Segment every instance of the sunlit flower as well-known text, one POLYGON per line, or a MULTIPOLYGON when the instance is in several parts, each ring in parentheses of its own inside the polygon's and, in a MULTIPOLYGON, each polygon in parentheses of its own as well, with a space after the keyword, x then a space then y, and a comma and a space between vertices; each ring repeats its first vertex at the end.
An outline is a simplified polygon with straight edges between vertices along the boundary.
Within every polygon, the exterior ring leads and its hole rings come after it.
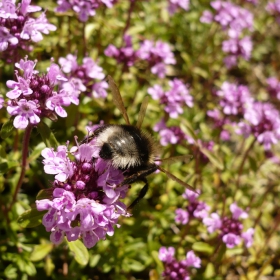
POLYGON ((190 280, 190 267, 200 268, 201 266, 201 262, 200 258, 195 255, 193 251, 189 251, 186 255, 186 258, 180 261, 176 260, 175 255, 175 249, 172 247, 167 248, 165 247, 161 247, 159 251, 159 258, 164 264, 164 271, 162 275, 164 279, 185 280, 190 280))
POLYGON ((38 18, 31 17, 31 13, 38 12, 43 8, 36 6, 30 5, 31 0, 22 0, 20 4, 15 5, 15 1, 3 0, 0 6, 0 52, 2 52, 1 57, 7 61, 5 62, 11 63, 14 56, 16 50, 21 49, 28 51, 32 50, 31 41, 36 43, 44 39, 42 34, 49 34, 50 31, 56 31, 56 26, 49 23, 46 17, 45 12, 41 13, 38 18))
POLYGON ((7 109, 8 113, 15 117, 14 122, 14 126, 17 128, 23 129, 27 127, 28 123, 35 125, 39 123, 41 118, 46 117, 54 120, 56 117, 55 112, 58 116, 65 117, 68 115, 62 106, 68 106, 72 103, 78 105, 79 103, 78 96, 74 93, 70 91, 66 91, 61 88, 61 83, 68 81, 62 74, 58 65, 52 63, 46 74, 40 74, 36 69, 35 71, 36 62, 29 60, 26 58, 20 60, 20 62, 14 65, 21 71, 15 70, 16 81, 12 80, 8 80, 6 84, 11 90, 7 92, 6 96, 9 98, 7 109))
POLYGON ((241 134, 247 137, 251 134, 255 136, 258 142, 264 145, 264 150, 270 150, 272 145, 277 143, 280 139, 280 116, 278 111, 272 104, 263 102, 254 102, 247 108, 245 112, 244 117, 247 122, 240 122, 236 131, 239 134, 241 134))
POLYGON ((122 215, 129 216, 126 211, 126 206, 119 200, 125 196, 129 186, 116 187, 124 180, 122 172, 113 168, 109 163, 95 157, 99 148, 92 142, 75 147, 68 151, 68 147, 64 146, 59 146, 56 151, 50 148, 45 148, 42 152, 45 173, 55 175, 55 179, 52 185, 53 192, 51 198, 47 199, 37 200, 36 203, 38 211, 48 210, 43 219, 43 224, 47 231, 51 232, 50 239, 55 244, 61 244, 65 235, 69 242, 82 238, 83 242, 87 248, 91 248, 101 239, 105 239, 106 235, 112 236, 114 233, 114 225, 117 225, 118 218, 122 215), (69 154, 73 155, 70 160, 69 154))
POLYGON ((155 100, 159 100, 161 104, 165 105, 164 106, 164 110, 169 114, 171 118, 177 118, 178 116, 179 115, 183 113, 184 106, 193 107, 193 98, 190 94, 189 92, 188 85, 183 83, 182 81, 178 79, 174 79, 173 81, 169 81, 169 88, 171 88, 167 91, 164 91, 161 86, 157 85, 152 86, 154 87, 148 88, 148 92, 152 97, 155 100))
POLYGON ((134 51, 132 44, 132 40, 131 36, 125 34, 123 38, 124 44, 121 48, 117 48, 117 47, 111 44, 106 48, 104 52, 106 56, 115 58, 116 59, 118 63, 122 63, 128 67, 133 66, 136 59, 136 51, 134 51))
POLYGON ((68 81, 63 83, 62 86, 66 93, 70 91, 72 92, 71 96, 78 96, 81 92, 91 97, 100 98, 104 98, 107 96, 107 92, 108 84, 104 81, 105 75, 102 68, 90 57, 84 57, 82 65, 79 65, 77 61, 77 57, 71 54, 68 54, 65 59, 64 57, 59 58, 59 63, 63 72, 68 79, 68 81))
POLYGON ((88 18, 93 16, 96 14, 96 10, 100 7, 102 6, 106 6, 107 8, 111 8, 116 1, 114 0, 81 0, 83 1, 77 0, 58 0, 57 2, 58 6, 56 9, 57 12, 65 12, 71 9, 77 13, 78 17, 81 22, 85 22, 89 19, 88 18))
POLYGON ((186 11, 189 10, 189 6, 190 2, 189 0, 168 0, 168 10, 171 15, 173 15, 176 11, 180 9, 180 8, 186 11))
POLYGON ((166 74, 166 65, 173 64, 177 63, 176 62, 174 55, 171 51, 170 46, 166 43, 159 41, 154 42, 149 40, 145 40, 141 45, 139 49, 136 53, 136 55, 139 59, 144 60, 148 62, 152 73, 156 75, 160 78, 164 78, 166 74))
POLYGON ((235 202, 230 205, 230 210, 232 214, 232 217, 225 216, 221 217, 215 212, 210 214, 210 217, 205 217, 202 222, 207 226, 208 232, 211 233, 217 231, 219 232, 219 236, 224 243, 225 243, 228 248, 233 248, 239 244, 243 240, 246 247, 251 247, 253 240, 254 229, 250 228, 246 232, 242 232, 243 228, 243 224, 241 223, 240 219, 244 219, 248 218, 248 213, 238 207, 235 202))

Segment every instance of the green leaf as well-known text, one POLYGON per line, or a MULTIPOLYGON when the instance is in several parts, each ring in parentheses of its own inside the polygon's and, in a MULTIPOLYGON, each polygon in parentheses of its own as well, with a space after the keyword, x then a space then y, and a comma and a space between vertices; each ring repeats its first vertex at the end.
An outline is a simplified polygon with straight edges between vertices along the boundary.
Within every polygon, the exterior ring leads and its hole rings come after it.
POLYGON ((33 263, 29 261, 26 261, 25 270, 26 273, 30 276, 35 276, 36 274, 36 269, 33 263))
POLYGON ((44 270, 45 268, 46 274, 47 276, 51 276, 52 273, 55 268, 55 266, 52 260, 48 255, 45 261, 44 270))
POLYGON ((14 161, 10 161, 2 160, 2 162, 0 164, 0 173, 4 174, 5 173, 10 169, 14 168, 18 166, 19 166, 19 162, 14 161))
POLYGON ((101 255, 100 254, 96 254, 96 255, 91 256, 89 266, 91 267, 95 267, 98 263, 101 258, 101 255))
POLYGON ((54 135, 50 129, 44 122, 40 122, 37 127, 38 130, 42 138, 42 139, 47 147, 54 147, 54 148, 58 146, 59 144, 54 135))
POLYGON ((4 139, 8 138, 12 133, 14 128, 13 124, 13 120, 11 119, 10 119, 5 123, 4 123, 1 129, 0 134, 1 138, 4 139))
POLYGON ((34 246, 34 250, 32 252, 30 256, 30 260, 34 262, 37 261, 39 261, 46 257, 51 251, 53 247, 53 245, 51 244, 42 244, 34 246))
POLYGON ((207 149, 200 146, 200 151, 206 156, 207 156, 211 163, 215 165, 218 169, 222 170, 224 169, 224 165, 221 159, 219 158, 208 150, 207 149))
POLYGON ((75 260, 80 264, 84 266, 87 265, 87 264, 89 260, 89 254, 87 249, 83 243, 79 240, 77 240, 75 241, 67 242, 70 250, 74 255, 75 260))
POLYGON ((180 127, 184 133, 190 136, 196 141, 197 141, 197 137, 196 134, 191 125, 186 119, 181 118, 180 121, 180 127))
POLYGON ((214 250, 214 248, 207 243, 203 242, 197 242, 193 244, 192 247, 193 250, 199 252, 203 252, 208 254, 212 254, 214 250))
POLYGON ((41 224, 43 215, 48 211, 38 211, 37 209, 33 208, 26 211, 21 215, 19 217, 17 221, 20 225, 21 226, 25 228, 30 228, 35 227, 41 224))
POLYGON ((131 27, 130 27, 127 32, 128 35, 135 35, 141 33, 145 31, 146 27, 145 25, 135 25, 131 27))
POLYGON ((219 253, 216 259, 217 264, 218 263, 221 262, 227 249, 226 245, 223 243, 222 242, 220 249, 219 248, 219 253))
POLYGON ((130 270, 135 271, 139 271, 137 272, 144 270, 145 268, 145 266, 139 261, 132 259, 124 259, 124 262, 127 267, 130 270))
POLYGON ((5 268, 4 273, 4 275, 9 279, 17 279, 18 275, 17 274, 17 268, 12 265, 14 264, 10 264, 5 268))
POLYGON ((214 277, 216 275, 215 268, 213 264, 214 263, 208 263, 205 270, 204 275, 205 278, 208 279, 214 277))
POLYGON ((38 144, 35 148, 30 155, 28 159, 29 162, 33 162, 41 155, 41 151, 46 147, 44 143, 43 144, 42 142, 38 144))
POLYGON ((194 67, 193 69, 193 73, 197 74, 199 76, 204 77, 202 78, 207 79, 209 76, 208 72, 203 69, 199 67, 194 67))

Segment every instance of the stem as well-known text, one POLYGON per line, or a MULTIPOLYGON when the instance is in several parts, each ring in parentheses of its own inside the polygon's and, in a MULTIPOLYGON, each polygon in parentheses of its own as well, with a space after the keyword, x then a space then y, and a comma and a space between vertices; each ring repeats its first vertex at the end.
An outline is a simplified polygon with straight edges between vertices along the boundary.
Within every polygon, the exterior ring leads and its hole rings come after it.
POLYGON ((29 124, 26 129, 25 132, 23 140, 22 160, 21 165, 22 167, 20 176, 14 193, 13 196, 12 201, 8 209, 9 212, 16 200, 17 196, 18 193, 20 189, 24 179, 26 171, 27 163, 28 150, 30 137, 33 126, 32 126, 29 124))
POLYGON ((123 30, 123 36, 124 36, 128 29, 130 25, 131 19, 131 17, 135 4, 136 1, 132 0, 130 2, 130 4, 128 12, 128 16, 126 22, 126 24, 123 30))
POLYGON ((235 193, 234 193, 233 197, 235 200, 235 197, 239 188, 240 184, 240 179, 243 172, 244 165, 246 160, 248 157, 249 153, 253 147, 255 143, 257 140, 257 138, 254 138, 254 139, 250 145, 245 152, 243 157, 242 160, 242 161, 238 170, 238 176, 237 180, 235 193))
POLYGON ((84 58, 87 54, 87 44, 85 31, 85 27, 86 27, 85 23, 83 23, 83 28, 82 26, 83 30, 82 29, 83 33, 83 56, 84 58))

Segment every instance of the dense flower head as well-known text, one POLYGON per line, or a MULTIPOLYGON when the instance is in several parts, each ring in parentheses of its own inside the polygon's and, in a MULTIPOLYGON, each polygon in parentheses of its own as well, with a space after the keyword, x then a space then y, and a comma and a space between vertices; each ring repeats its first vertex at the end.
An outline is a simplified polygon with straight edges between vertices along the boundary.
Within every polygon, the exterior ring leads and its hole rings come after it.
POLYGON ((124 198, 128 189, 128 185, 117 187, 124 179, 122 172, 113 168, 110 162, 105 161, 99 157, 99 148, 92 139, 92 142, 72 147, 69 151, 67 146, 59 146, 56 151, 50 148, 45 148, 42 152, 44 168, 45 173, 55 175, 55 179, 52 184, 52 197, 49 199, 36 200, 36 204, 39 211, 47 210, 42 222, 47 231, 51 232, 50 240, 55 244, 61 244, 65 235, 69 242, 82 238, 84 243, 87 248, 91 248, 101 239, 105 239, 106 235, 112 236, 114 233, 113 225, 117 225, 118 218, 122 215, 127 216, 126 207, 119 199, 124 198))
POLYGON ((0 52, 2 52, 1 57, 7 61, 8 63, 12 63, 12 58, 15 50, 19 48, 28 51, 32 50, 30 43, 30 41, 37 43, 43 39, 42 33, 45 34, 49 34, 50 31, 55 31, 56 27, 52 24, 49 23, 44 12, 37 18, 31 17, 30 13, 41 11, 41 7, 35 6, 30 5, 31 0, 23 0, 16 6, 15 1, 3 0, 0 4, 0 52))
POLYGON ((59 58, 59 63, 63 72, 68 79, 68 82, 63 83, 63 88, 67 91, 73 91, 73 94, 79 95, 82 92, 90 97, 100 98, 104 98, 107 96, 107 92, 108 84, 104 81, 105 75, 103 72, 103 70, 92 58, 88 57, 83 58, 82 65, 79 65, 77 61, 77 56, 70 54, 68 54, 65 59, 64 57, 59 58))
POLYGON ((249 36, 245 36, 245 37, 241 39, 237 38, 231 38, 227 40, 224 41, 222 45, 222 49, 224 52, 230 54, 224 59, 225 65, 229 68, 230 68, 236 65, 239 57, 241 57, 248 61, 250 59, 253 46, 251 38, 249 36))
POLYGON ((189 107, 193 107, 193 98, 190 94, 189 92, 188 85, 183 83, 182 81, 178 79, 173 79, 175 80, 169 81, 169 88, 171 88, 167 91, 164 91, 161 86, 157 84, 150 88, 148 88, 148 92, 152 97, 155 100, 159 100, 161 104, 165 105, 164 106, 164 110, 168 113, 171 118, 177 118, 179 114, 183 114, 183 108, 185 105, 189 107))
POLYGON ((195 255, 193 251, 189 251, 186 255, 185 259, 180 261, 176 260, 175 256, 175 248, 171 247, 167 248, 165 247, 161 247, 159 251, 159 258, 163 263, 164 261, 164 271, 162 275, 164 279, 181 280, 190 280, 190 276, 189 268, 191 267, 200 268, 201 266, 201 262, 200 258, 195 255))
POLYGON ((268 77, 266 81, 268 86, 267 88, 268 92, 271 97, 276 98, 280 100, 280 81, 275 77, 270 77, 269 79, 268 77))
POLYGON ((235 83, 224 82, 221 87, 222 88, 215 93, 221 98, 220 103, 220 104, 223 109, 224 114, 229 115, 238 115, 242 117, 244 116, 245 111, 248 106, 253 103, 253 99, 249 90, 247 86, 234 84, 235 83))
POLYGON ((266 10, 271 14, 276 17, 277 22, 280 24, 280 0, 277 0, 269 2, 268 3, 266 7, 266 10))
POLYGON ((253 30, 253 14, 248 10, 230 2, 226 1, 216 0, 218 1, 212 1, 211 4, 212 7, 215 11, 213 15, 208 11, 204 12, 201 21, 207 23, 214 21, 218 23, 225 29, 228 31, 229 36, 233 37, 237 37, 241 34, 244 29, 253 30))
POLYGON ((188 223, 190 219, 197 218, 202 219, 208 216, 208 212, 210 208, 205 202, 199 201, 197 199, 199 195, 199 194, 192 192, 194 191, 186 190, 184 194, 182 195, 187 201, 188 199, 188 204, 186 208, 184 209, 180 208, 175 211, 176 217, 175 215, 175 219, 176 223, 181 224, 186 224, 188 223))
POLYGON ((14 126, 17 128, 23 129, 27 127, 28 123, 35 125, 39 123, 42 117, 47 117, 54 120, 56 119, 56 114, 61 117, 66 117, 67 113, 62 106, 68 106, 72 103, 78 106, 79 102, 78 95, 67 91, 61 88, 61 84, 67 81, 67 80, 62 74, 58 65, 52 63, 46 73, 42 74, 35 70, 36 62, 29 60, 26 57, 25 60, 21 59, 20 62, 14 65, 20 70, 15 70, 16 81, 12 80, 7 81, 7 87, 11 89, 6 95, 9 99, 7 109, 8 113, 13 116, 16 116, 14 120, 14 126))
POLYGON ((251 134, 255 136, 258 142, 264 145, 264 150, 270 150, 272 145, 277 143, 280 139, 280 116, 278 111, 272 104, 265 102, 253 102, 246 110, 244 117, 247 122, 240 122, 236 131, 239 134, 241 134, 247 137, 251 134))
POLYGON ((110 8, 115 4, 116 0, 81 0, 83 1, 77 0, 58 0, 57 3, 58 3, 58 7, 56 9, 57 12, 65 12, 72 9, 72 10, 78 14, 78 17, 81 22, 85 22, 87 21, 89 17, 93 16, 96 14, 96 10, 101 6, 105 6, 108 8, 110 8))
POLYGON ((215 11, 214 14, 208 10, 204 11, 200 19, 201 22, 206 23, 216 22, 220 24, 223 29, 227 32, 229 39, 224 41, 222 46, 222 50, 229 55, 223 60, 227 68, 231 68, 237 65, 238 59, 240 56, 246 60, 250 59, 253 46, 251 37, 243 35, 243 31, 246 30, 253 31, 253 14, 249 11, 243 8, 228 1, 217 0, 210 3, 212 7, 215 11))
POLYGON ((118 63, 122 63, 129 67, 134 65, 134 63, 136 59, 136 52, 133 48, 132 43, 131 36, 125 34, 123 38, 124 44, 125 45, 120 48, 117 48, 117 47, 111 44, 106 48, 104 52, 106 56, 115 58, 116 59, 118 63))
POLYGON ((189 9, 190 1, 188 0, 168 0, 168 10, 171 15, 173 15, 177 10, 182 9, 186 11, 190 10, 189 9))
POLYGON ((215 108, 214 110, 208 110, 206 115, 213 119, 213 124, 214 128, 216 128, 220 129, 220 139, 224 141, 228 141, 230 138, 230 134, 228 130, 223 127, 226 125, 232 124, 231 120, 227 117, 223 115, 221 111, 219 109, 215 108))
POLYGON ((177 63, 176 62, 174 55, 171 50, 169 45, 167 43, 160 41, 156 41, 156 42, 148 40, 145 40, 141 45, 139 49, 136 53, 136 56, 140 59, 145 61, 148 62, 150 69, 151 67, 151 72, 156 75, 160 78, 164 78, 166 74, 166 65, 173 64, 177 63))
POLYGON ((231 217, 225 216, 221 217, 216 213, 211 213, 210 217, 205 217, 202 222, 207 226, 209 234, 215 231, 219 230, 219 236, 224 243, 225 243, 228 248, 233 248, 239 244, 243 240, 247 248, 251 246, 253 242, 253 238, 254 230, 253 228, 249 228, 246 232, 242 232, 243 228, 243 225, 239 219, 244 219, 248 218, 248 213, 237 206, 236 201, 230 205, 230 210, 232 214, 231 217))

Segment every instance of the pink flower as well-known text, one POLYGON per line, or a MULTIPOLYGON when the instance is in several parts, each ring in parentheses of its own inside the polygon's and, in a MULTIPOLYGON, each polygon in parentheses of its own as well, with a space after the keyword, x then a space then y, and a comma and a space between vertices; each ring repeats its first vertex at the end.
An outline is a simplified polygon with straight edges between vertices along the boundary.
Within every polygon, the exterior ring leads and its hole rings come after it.
POLYGON ((186 254, 186 264, 188 267, 192 266, 196 268, 200 268, 201 266, 201 259, 195 255, 193 251, 192 250, 190 251, 186 254))
POLYGON ((28 101, 24 99, 20 99, 17 104, 18 105, 14 106, 9 103, 10 105, 7 106, 7 110, 10 115, 16 115, 16 116, 13 122, 15 128, 21 129, 25 129, 28 126, 29 122, 34 125, 38 124, 40 121, 40 119, 37 112, 37 108, 36 103, 32 101, 28 101))
POLYGON ((209 216, 211 217, 205 217, 203 220, 203 222, 207 227, 209 233, 213 233, 216 230, 221 228, 222 224, 222 223, 221 219, 217 213, 213 213, 209 216))
POLYGON ((51 174, 55 175, 55 179, 52 185, 53 191, 52 197, 48 199, 37 200, 36 203, 38 211, 49 210, 44 216, 42 222, 47 231, 51 231, 50 240, 55 244, 60 244, 65 236, 69 242, 81 238, 87 248, 91 248, 101 239, 105 239, 106 235, 112 236, 114 233, 114 225, 118 226, 117 222, 120 215, 129 216, 126 211, 126 207, 119 199, 125 197, 128 189, 127 185, 117 188, 115 187, 123 181, 123 175, 121 171, 113 168, 99 158, 99 148, 93 143, 81 144, 79 147, 72 147, 69 152, 67 146, 59 146, 56 151, 50 148, 46 148, 42 151, 44 170, 47 174, 51 174), (70 152, 72 156, 70 160, 69 156, 70 152))

